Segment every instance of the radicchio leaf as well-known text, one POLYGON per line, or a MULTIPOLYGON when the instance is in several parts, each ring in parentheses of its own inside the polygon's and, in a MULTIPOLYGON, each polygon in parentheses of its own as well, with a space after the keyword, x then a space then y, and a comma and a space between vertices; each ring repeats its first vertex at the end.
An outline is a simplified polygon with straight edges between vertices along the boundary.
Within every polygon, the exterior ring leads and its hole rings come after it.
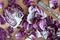
POLYGON ((31 6, 32 3, 34 3, 33 0, 25 0, 23 1, 24 3, 27 7, 31 6))
POLYGON ((7 39, 8 38, 11 38, 11 35, 10 34, 6 34, 7 39))
POLYGON ((52 25, 52 28, 51 26, 46 29, 48 29, 47 32, 48 30, 48 35, 47 40, 50 39, 51 40, 55 40, 56 35, 55 37, 56 33, 55 35, 55 29, 52 25))
POLYGON ((6 40, 6 31, 2 28, 0 26, 0 40, 6 40))
POLYGON ((58 28, 60 28, 60 24, 59 23, 58 28))
POLYGON ((43 38, 46 39, 47 39, 48 35, 48 32, 45 30, 41 32, 43 38))
POLYGON ((14 32, 14 30, 13 29, 10 25, 7 29, 9 33, 9 34, 14 32))
POLYGON ((3 7, 3 2, 0 2, 0 9, 4 8, 3 7))
POLYGON ((27 15, 25 14, 23 18, 22 17, 21 26, 24 27, 25 30, 29 30, 30 25, 27 21, 27 15))
POLYGON ((31 34, 31 35, 26 38, 25 40, 36 40, 36 37, 35 36, 31 34))
POLYGON ((40 20, 39 25, 39 27, 42 29, 40 30, 45 30, 47 23, 46 25, 46 21, 47 20, 44 19, 40 20))
POLYGON ((55 39, 60 40, 60 36, 59 36, 55 39))
POLYGON ((26 35, 25 29, 23 28, 21 28, 15 35, 16 39, 18 39, 24 37, 24 35, 26 35))
POLYGON ((25 40, 32 40, 30 38, 26 38, 25 40))
POLYGON ((37 29, 36 31, 36 35, 38 39, 39 38, 42 37, 41 32, 40 33, 37 29))
POLYGON ((55 20, 54 23, 56 26, 56 28, 59 28, 59 23, 60 25, 59 21, 55 20))
POLYGON ((46 19, 47 22, 46 22, 48 26, 54 24, 54 22, 52 16, 47 16, 46 19))
POLYGON ((55 9, 58 8, 58 0, 49 0, 50 5, 50 9, 51 8, 55 9))
POLYGON ((16 3, 17 0, 8 0, 8 5, 10 5, 10 6, 16 3))
POLYGON ((56 20, 55 19, 54 23, 56 26, 56 28, 60 28, 60 22, 56 20))
POLYGON ((38 27, 37 23, 34 23, 33 26, 34 29, 38 29, 38 27))
POLYGON ((5 24, 6 22, 5 18, 1 15, 0 16, 0 22, 1 24, 5 24))
POLYGON ((60 28, 58 28, 56 35, 57 35, 56 39, 59 40, 60 38, 60 28))
POLYGON ((46 17, 46 16, 45 12, 36 5, 31 5, 28 10, 29 13, 27 17, 27 20, 29 24, 32 24, 33 17, 34 18, 36 17, 42 19, 46 17))

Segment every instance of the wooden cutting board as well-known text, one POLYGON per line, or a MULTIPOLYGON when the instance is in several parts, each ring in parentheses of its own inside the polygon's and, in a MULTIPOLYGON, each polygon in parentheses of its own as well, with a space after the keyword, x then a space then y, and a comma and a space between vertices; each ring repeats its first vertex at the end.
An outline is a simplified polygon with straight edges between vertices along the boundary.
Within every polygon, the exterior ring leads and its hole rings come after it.
MULTIPOLYGON (((23 4, 23 0, 18 0, 16 3, 21 6, 24 10, 25 14, 28 14, 28 9, 27 11, 28 8, 23 4)), ((3 12, 3 9, 7 6, 8 2, 8 0, 0 0, 0 2, 3 1, 4 2, 4 6, 2 10, 0 10, 0 14, 4 13, 3 12)), ((48 13, 50 12, 48 12, 43 8, 37 4, 37 1, 39 0, 34 0, 35 4, 36 4, 45 11, 45 12, 49 17, 49 15, 54 16, 52 17, 56 19, 54 15, 50 14, 48 13)), ((6 28, 10 25, 7 23, 3 25, 0 24, 0 27, 4 28, 6 31, 6 28)), ((14 33, 11 35, 13 35, 12 39, 9 40, 15 40, 16 40, 14 35, 17 31, 17 29, 14 29, 14 33)), ((48 0, 43 0, 44 3, 49 6, 48 0)), ((54 11, 59 13, 59 8, 56 9, 52 11, 54 11)), ((43 40, 43 38, 36 38, 36 40, 43 40)), ((24 36, 23 38, 19 39, 20 40, 24 40, 24 36)), ((10 39, 6 39, 8 40, 10 39)), ((59 3, 59 0, 58 1, 59 3)), ((59 19, 59 21, 60 21, 60 20, 59 19)))

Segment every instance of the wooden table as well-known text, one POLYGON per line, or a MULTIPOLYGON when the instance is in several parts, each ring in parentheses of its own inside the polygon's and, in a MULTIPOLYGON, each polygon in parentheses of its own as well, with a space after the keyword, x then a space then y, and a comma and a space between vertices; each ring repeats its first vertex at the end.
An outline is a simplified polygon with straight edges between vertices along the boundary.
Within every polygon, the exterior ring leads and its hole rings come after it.
MULTIPOLYGON (((16 3, 21 6, 24 10, 25 13, 27 13, 27 7, 23 4, 23 0, 18 0, 16 3)), ((54 15, 48 13, 50 12, 47 11, 43 8, 37 4, 37 0, 34 0, 35 4, 36 4, 45 11, 45 12, 49 17, 49 15, 54 16, 52 17, 56 19, 54 15)), ((0 24, 0 27, 4 28, 6 31, 6 28, 10 25, 7 23, 3 25, 0 24)), ((7 1, 9 0, 3 0, 4 3, 4 8, 3 9, 7 6, 8 2, 7 1)), ((17 31, 17 29, 13 29, 16 31, 11 35, 13 35, 12 40, 16 40, 14 36, 14 35, 17 31)), ((44 3, 49 6, 48 4, 48 0, 43 0, 44 3)), ((58 8, 54 10, 52 8, 52 10, 59 13, 59 8, 58 8)), ((43 40, 43 38, 36 38, 36 40, 43 40)), ((0 10, 0 14, 2 14, 3 10, 0 10)), ((24 36, 23 38, 19 39, 20 40, 24 40, 24 36)), ((2 0, 0 0, 1 2, 2 0)), ((8 38, 7 40, 9 40, 8 38)), ((59 0, 58 1, 59 3, 59 0)), ((60 21, 60 20, 59 19, 59 21, 60 21)), ((11 40, 11 39, 10 38, 10 40, 11 40)))

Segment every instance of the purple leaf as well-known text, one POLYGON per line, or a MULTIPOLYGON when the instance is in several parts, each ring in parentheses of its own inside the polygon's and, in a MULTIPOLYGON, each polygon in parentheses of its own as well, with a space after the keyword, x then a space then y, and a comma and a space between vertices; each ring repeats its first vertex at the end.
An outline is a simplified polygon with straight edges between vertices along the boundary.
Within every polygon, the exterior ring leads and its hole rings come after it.
POLYGON ((36 37, 35 36, 31 34, 31 35, 26 38, 25 40, 36 40, 36 37))
POLYGON ((55 20, 57 21, 54 21, 54 23, 58 29, 59 25, 58 27, 59 23, 60 25, 59 21, 55 20))
POLYGON ((24 15, 24 16, 21 22, 22 28, 23 26, 25 30, 28 30, 30 26, 30 25, 27 21, 27 15, 24 15))
POLYGON ((47 20, 44 19, 40 20, 39 25, 39 27, 42 29, 40 30, 45 30, 46 25, 46 21, 47 20))
POLYGON ((59 23, 58 28, 60 28, 60 24, 59 23))
POLYGON ((36 32, 36 37, 38 38, 42 37, 41 32, 40 33, 37 29, 36 32))
POLYGON ((10 25, 7 29, 9 33, 13 33, 14 31, 12 27, 10 25))
POLYGON ((22 38, 25 34, 26 35, 25 29, 23 28, 21 28, 15 35, 16 39, 22 38))
POLYGON ((34 24, 32 22, 34 18, 38 19, 39 20, 45 18, 46 16, 45 12, 40 8, 36 5, 31 5, 28 10, 29 13, 27 17, 27 22, 30 24, 34 24))
POLYGON ((6 31, 0 27, 0 40, 6 40, 6 31))
POLYGON ((29 7, 33 2, 34 4, 33 0, 25 0, 23 1, 25 5, 29 7))
POLYGON ((60 40, 60 36, 59 36, 55 39, 60 40))
POLYGON ((23 13, 24 13, 22 8, 18 5, 16 4, 14 4, 10 6, 9 5, 4 9, 3 14, 3 15, 8 23, 12 26, 15 26, 12 28, 16 28, 20 23, 21 22, 24 15, 23 13))
POLYGON ((8 5, 10 5, 14 4, 17 0, 8 0, 8 5))
POLYGON ((34 29, 38 29, 38 27, 37 23, 34 23, 33 26, 34 29))
POLYGON ((51 27, 46 28, 49 30, 47 30, 48 32, 48 36, 47 40, 50 39, 50 40, 54 40, 56 35, 55 32, 55 28, 53 26, 51 27))
POLYGON ((49 0, 50 6, 50 7, 54 9, 58 8, 58 0, 49 0))
POLYGON ((0 2, 0 9, 3 9, 3 2, 0 2))
POLYGON ((47 16, 46 19, 47 23, 46 21, 47 25, 52 25, 54 22, 52 17, 51 16, 47 16))
POLYGON ((7 39, 8 38, 11 38, 11 35, 10 34, 6 34, 7 39))
POLYGON ((0 16, 0 20, 1 24, 5 24, 6 23, 5 19, 1 14, 0 16))

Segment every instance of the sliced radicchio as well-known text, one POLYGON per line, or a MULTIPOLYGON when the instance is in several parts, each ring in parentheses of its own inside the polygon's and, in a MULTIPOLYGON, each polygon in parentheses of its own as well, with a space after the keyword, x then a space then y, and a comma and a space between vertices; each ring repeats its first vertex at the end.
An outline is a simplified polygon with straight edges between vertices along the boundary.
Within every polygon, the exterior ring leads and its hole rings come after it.
POLYGON ((41 31, 40 33, 37 29, 36 31, 36 37, 38 38, 43 37, 41 33, 41 31))
POLYGON ((36 37, 35 36, 31 34, 31 35, 26 38, 25 40, 36 40, 36 37))
POLYGON ((7 39, 11 38, 11 35, 10 34, 6 34, 6 38, 9 38, 7 39))
POLYGON ((17 1, 15 0, 8 0, 9 3, 13 3, 17 1))
POLYGON ((58 0, 49 0, 50 8, 56 9, 57 7, 58 9, 58 0))
POLYGON ((6 40, 6 31, 0 27, 0 40, 6 40))
POLYGON ((56 20, 57 21, 54 21, 55 26, 56 24, 56 28, 59 28, 60 23, 58 23, 60 22, 56 20))
POLYGON ((44 28, 47 26, 46 21, 45 19, 40 19, 42 20, 36 20, 38 21, 33 20, 35 21, 32 25, 32 26, 35 30, 39 30, 40 32, 46 29, 44 28))
POLYGON ((56 34, 57 35, 56 39, 59 40, 60 40, 60 28, 58 28, 58 30, 56 34))
POLYGON ((14 30, 13 29, 10 25, 7 29, 9 33, 9 34, 14 32, 14 30))
POLYGON ((54 22, 52 16, 48 16, 47 18, 46 16, 46 21, 48 22, 46 22, 48 26, 54 24, 54 22))
POLYGON ((47 39, 48 35, 48 32, 45 30, 41 32, 42 36, 42 38, 47 39))
POLYGON ((25 29, 23 28, 21 28, 15 35, 16 39, 18 39, 24 37, 24 35, 26 35, 25 29))
POLYGON ((5 24, 6 22, 5 18, 1 15, 0 16, 0 22, 1 24, 5 24))
POLYGON ((27 21, 27 15, 25 14, 23 18, 22 17, 21 26, 24 27, 25 30, 29 30, 30 25, 27 21))
POLYGON ((36 17, 42 19, 46 17, 47 16, 43 10, 38 7, 39 6, 32 4, 34 5, 31 5, 28 9, 29 15, 28 13, 27 20, 29 24, 32 24, 32 21, 30 20, 34 20, 32 19, 36 17))
POLYGON ((34 3, 33 0, 25 0, 23 1, 24 3, 27 7, 31 6, 32 3, 34 3))
POLYGON ((8 0, 8 5, 10 6, 16 3, 18 1, 16 0, 8 0))
POLYGON ((20 23, 21 22, 24 15, 23 13, 23 9, 18 5, 17 4, 13 4, 11 5, 7 5, 9 6, 5 8, 4 11, 3 15, 8 23, 14 28, 16 28, 20 23))
POLYGON ((51 26, 47 27, 47 29, 48 35, 47 40, 49 39, 50 40, 55 40, 56 35, 55 32, 55 28, 52 26, 51 26))
POLYGON ((45 30, 46 26, 47 26, 46 21, 47 20, 44 19, 40 20, 39 25, 39 27, 42 29, 40 30, 45 30))
POLYGON ((32 26, 33 28, 37 30, 38 28, 37 22, 36 24, 35 22, 32 26))
POLYGON ((4 8, 3 7, 3 2, 0 2, 0 9, 4 8))

